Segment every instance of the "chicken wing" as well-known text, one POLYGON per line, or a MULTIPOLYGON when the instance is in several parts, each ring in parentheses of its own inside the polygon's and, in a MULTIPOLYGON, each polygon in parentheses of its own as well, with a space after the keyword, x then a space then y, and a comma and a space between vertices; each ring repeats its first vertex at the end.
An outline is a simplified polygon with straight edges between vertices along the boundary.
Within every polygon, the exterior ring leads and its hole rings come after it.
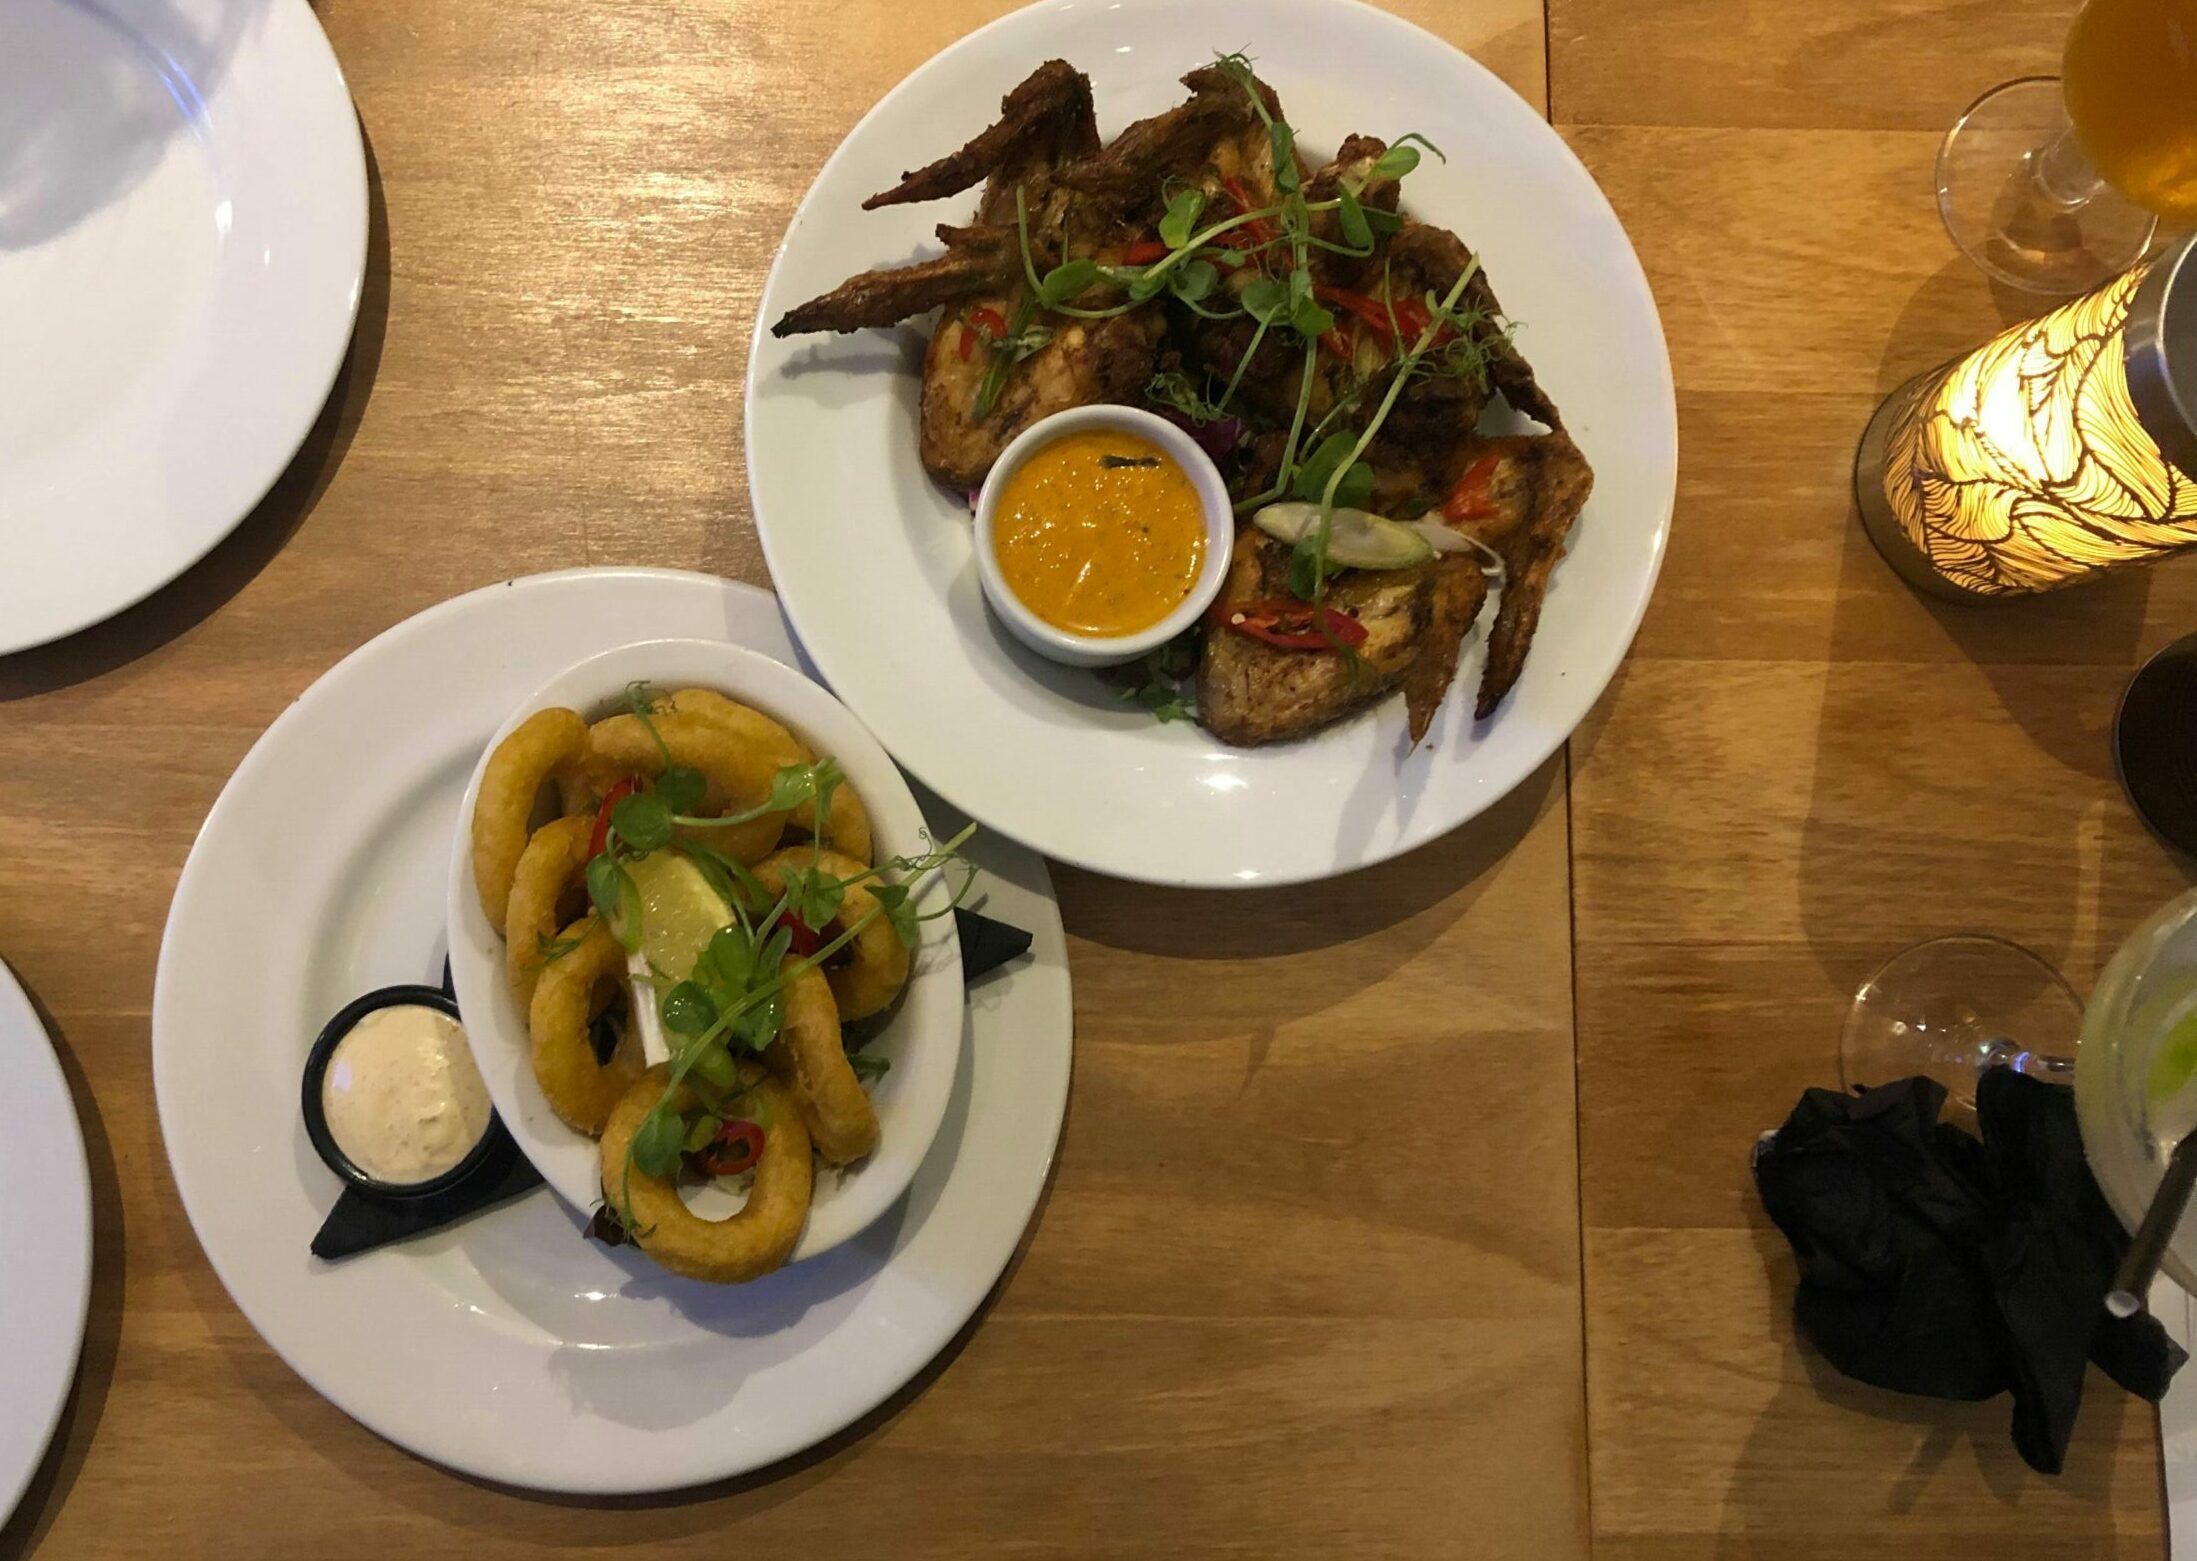
MULTIPOLYGON (((1224 742, 1249 746, 1295 738, 1335 722, 1392 692, 1403 682, 1421 651, 1434 610, 1434 575, 1430 567, 1343 575, 1330 584, 1325 605, 1355 618, 1369 633, 1350 658, 1327 650, 1283 650, 1222 627, 1206 632, 1196 679, 1198 720, 1224 742)), ((1251 527, 1240 529, 1217 611, 1225 614, 1228 605, 1286 596, 1290 547, 1251 527)))
POLYGON ((1505 576, 1476 704, 1476 717, 1490 717, 1517 680, 1535 632, 1551 573, 1565 551, 1566 539, 1592 488, 1592 471, 1568 435, 1559 429, 1549 434, 1479 438, 1467 442, 1460 453, 1466 466, 1492 455, 1494 459, 1479 517, 1450 521, 1454 527, 1495 551, 1504 560, 1505 576))
POLYGON ((1479 558, 1471 555, 1447 555, 1431 566, 1432 584, 1428 622, 1404 682, 1410 740, 1414 746, 1423 740, 1455 677, 1464 638, 1482 610, 1488 591, 1479 558))
MULTIPOLYGON (((1244 165, 1254 159, 1264 162, 1267 174, 1249 187, 1263 196, 1271 196, 1271 141, 1242 82, 1216 65, 1193 70, 1181 79, 1192 95, 1184 103, 1128 126, 1098 153, 1062 166, 1058 176, 1062 184, 1102 206, 1125 215, 1165 202, 1162 189, 1170 179, 1191 179, 1216 162, 1216 150, 1225 143, 1241 141, 1232 164, 1217 170, 1224 177, 1254 171, 1244 165)), ((1270 116, 1280 118, 1279 100, 1270 88, 1252 76, 1252 89, 1260 94, 1270 116)))
MULTIPOLYGON (((1015 191, 1044 185, 1058 164, 1089 155, 1099 147, 1088 79, 1057 59, 1043 65, 1003 98, 1001 119, 953 154, 904 176, 902 183, 865 201, 865 209, 947 196, 989 178, 974 224, 964 227, 941 226, 937 231, 948 252, 935 260, 862 272, 825 295, 790 310, 771 326, 774 337, 825 331, 843 332, 894 324, 943 305, 997 293, 1014 285, 1022 270, 1016 219, 1015 191)), ((1038 189, 1038 205, 1046 210, 1064 204, 1038 189)))
MULTIPOLYGON (((1511 341, 1499 301, 1483 269, 1466 286, 1462 301, 1479 312, 1482 324, 1475 336, 1487 353, 1489 381, 1517 411, 1554 430, 1563 427, 1558 409, 1538 385, 1530 365, 1511 341)), ((1408 219, 1387 246, 1392 265, 1412 270, 1439 297, 1445 296, 1474 256, 1461 240, 1451 232, 1408 219)))
MULTIPOLYGON (((918 170, 905 173, 899 185, 865 199, 863 209, 936 199, 964 191, 981 181, 1005 173, 1007 188, 1039 164, 1049 167, 1096 152, 1100 145, 1089 78, 1060 59, 1048 60, 1001 99, 1001 118, 958 150, 918 170)), ((1011 205, 1005 213, 993 212, 989 216, 1011 216, 1011 205)))
POLYGON ((938 235, 948 246, 946 254, 932 260, 857 274, 829 293, 787 311, 771 328, 774 336, 824 332, 845 333, 867 328, 889 326, 933 309, 1010 286, 1020 274, 1014 229, 939 227, 938 235))
MULTIPOLYGON (((1062 320, 1044 345, 1001 375, 997 396, 984 416, 976 413, 985 375, 994 362, 989 348, 961 358, 957 333, 968 327, 958 319, 942 321, 925 352, 918 442, 923 466, 936 480, 961 490, 977 488, 1007 444, 1034 420, 1063 408, 1105 402, 1132 402, 1152 376, 1163 320, 1156 310, 1140 310, 1100 320, 1062 320)), ((1012 318, 1016 300, 1002 297, 996 306, 1002 318, 1012 318)))

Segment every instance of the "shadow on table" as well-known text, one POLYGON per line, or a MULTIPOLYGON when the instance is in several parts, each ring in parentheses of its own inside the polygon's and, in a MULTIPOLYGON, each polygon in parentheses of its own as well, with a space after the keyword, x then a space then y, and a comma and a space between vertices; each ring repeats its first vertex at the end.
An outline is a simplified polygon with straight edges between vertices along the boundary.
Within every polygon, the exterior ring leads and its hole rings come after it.
POLYGON ((368 405, 382 353, 390 292, 390 257, 387 213, 378 163, 362 128, 368 181, 369 247, 357 322, 345 361, 317 418, 295 456, 260 502, 219 545, 174 581, 118 615, 62 639, 0 658, 0 703, 48 692, 101 676, 177 640, 218 610, 257 576, 312 512, 346 455, 368 405))
MULTIPOLYGON (((2147 853, 2115 783, 2109 730, 2121 687, 2140 661, 2153 590, 2197 596, 2186 564, 2132 571, 2044 596, 1998 603, 1942 601, 1915 593, 1879 557, 1848 501, 1800 862, 1800 916, 1820 966, 1839 990, 1851 992, 1884 957, 1922 938, 1965 930, 1998 931, 2030 944, 2082 987, 2101 931, 2108 951, 2120 925, 2098 926, 2102 884, 2132 866, 2116 857, 2124 841, 2147 853), (2051 765, 2024 764, 2009 773, 2003 793, 1977 782, 1976 766, 1991 764, 1989 726, 2012 724, 2051 765), (1893 669, 1919 660, 1946 666, 1939 704, 1901 702, 1903 686, 1927 700, 1931 676, 1901 682, 1893 669), (1995 858, 2005 866, 1979 894, 1974 865, 1995 858), (1973 801, 1965 814, 1928 793, 1942 782, 1947 792, 1973 801), (1957 702, 1979 677, 1985 698, 1957 702), (2018 924, 1980 926, 2019 912, 2018 924)), ((1930 279, 1905 309, 1884 352, 1877 388, 1882 393, 1988 337, 2006 321, 2040 312, 2044 301, 1991 293, 1963 262, 1930 279)))
POLYGON ((35 1552, 75 1484, 101 1420, 114 1375, 125 1294, 126 1249, 123 1205, 114 1149, 82 1066, 62 1028, 26 979, 22 983, 50 1037, 69 1087, 83 1137, 93 1205, 92 1274, 85 1335, 73 1386, 44 1458, 13 1512, 0 1526, 0 1561, 21 1561, 35 1552))
MULTIPOLYGON (((1974 1472, 1999 1508, 2012 1509, 2046 1494, 2064 1515, 2069 1501, 2080 1506, 2081 1543, 2070 1525, 2038 1525, 2034 1544, 2010 1553, 1994 1538, 1992 1555, 2106 1554, 2115 1519, 2111 1494, 2122 1416, 2150 1411, 2093 1369, 2061 1475, 2041 1476, 2025 1466, 2010 1439, 2011 1396, 1971 1403, 1940 1401, 1873 1388, 1845 1378, 1793 1332, 1790 1314, 1796 1275, 1784 1240, 1757 1207, 1752 1212, 1753 1235, 1767 1272, 1775 1325, 1784 1344, 1781 1386, 1756 1421, 1731 1471, 1714 1556, 1784 1561, 1801 1556, 1921 1553, 1925 1537, 1946 1543, 1958 1520, 1940 1515, 1925 1536, 1911 1532, 1911 1520, 1929 1521, 1936 1478, 1955 1459, 1974 1472), (1910 1429, 1904 1464, 1843 1468, 1821 1456, 1834 1413, 1910 1429), (1850 1515, 1850 1525, 1827 1533, 1821 1520, 1795 1511, 1796 1471, 1819 1469, 1811 1499, 1850 1515)), ((1869 1443, 1873 1434, 1863 1429, 1843 1440, 1869 1443)))

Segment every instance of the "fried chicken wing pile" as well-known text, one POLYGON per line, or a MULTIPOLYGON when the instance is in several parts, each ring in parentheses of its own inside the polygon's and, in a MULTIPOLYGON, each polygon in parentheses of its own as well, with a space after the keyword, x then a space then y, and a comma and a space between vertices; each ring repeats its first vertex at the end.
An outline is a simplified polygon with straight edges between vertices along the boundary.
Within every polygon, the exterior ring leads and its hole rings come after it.
POLYGON ((1475 714, 1490 717, 1519 677, 1555 566, 1592 485, 1592 473, 1523 355, 1477 258, 1456 235, 1403 213, 1400 186, 1419 154, 1370 135, 1353 135, 1319 168, 1302 158, 1275 92, 1234 55, 1185 75, 1189 98, 1100 142, 1089 79, 1062 60, 1047 61, 1002 99, 999 119, 965 145, 864 202, 866 209, 982 191, 970 222, 938 226, 939 258, 860 274, 774 323, 776 336, 889 326, 938 311, 923 367, 919 444, 925 470, 957 490, 975 489, 1015 435, 1046 414, 1094 402, 1152 406, 1205 432, 1243 517, 1258 521, 1270 499, 1317 501, 1320 531, 1289 542, 1256 524, 1242 525, 1222 596, 1204 627, 1194 675, 1198 720, 1226 742, 1251 745, 1301 737, 1401 690, 1413 744, 1424 736, 1454 677, 1462 645, 1487 605, 1489 568, 1499 564, 1499 586, 1475 714), (1332 516, 1341 508, 1425 540, 1411 561, 1380 568, 1336 556, 1332 516), (1544 432, 1494 435, 1481 424, 1496 399, 1544 432))

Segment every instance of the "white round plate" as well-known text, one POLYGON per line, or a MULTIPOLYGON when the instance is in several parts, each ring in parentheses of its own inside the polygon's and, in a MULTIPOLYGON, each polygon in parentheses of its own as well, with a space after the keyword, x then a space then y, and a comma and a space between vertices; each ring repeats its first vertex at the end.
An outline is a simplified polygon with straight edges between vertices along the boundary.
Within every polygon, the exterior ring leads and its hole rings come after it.
POLYGON ((44 1456, 74 1380, 86 1319, 91 1277, 91 1196, 85 1154, 71 1093, 42 1022, 5 963, 0 963, 0 1101, 7 1102, 7 1127, 0 1134, 0 1505, 0 1528, 4 1526, 44 1456))
POLYGON ((306 0, 12 0, 0 9, 0 365, 0 552, 0 654, 54 639, 114 614, 175 578, 224 538, 264 495, 300 445, 330 390, 352 332, 367 255, 367 183, 358 123, 337 62, 306 0))
POLYGON ((1671 513, 1676 467, 1675 396, 1657 311, 1624 230, 1586 171, 1538 114, 1479 64, 1414 26, 1350 0, 1218 0, 1188 10, 1174 0, 1046 0, 975 32, 915 71, 862 120, 824 167, 791 224, 761 299, 748 380, 747 447, 759 534, 788 615, 823 676, 905 767, 957 806, 1050 855, 1117 876, 1171 884, 1256 885, 1316 879, 1385 860, 1471 819, 1538 768, 1583 718, 1619 665, 1652 590, 1671 513), (1594 492, 1557 571, 1522 679, 1490 722, 1470 718, 1482 653, 1476 637, 1427 743, 1406 756, 1400 699, 1306 741, 1259 750, 1233 749, 1187 724, 1161 725, 1115 700, 1097 680, 1022 651, 983 610, 964 499, 931 483, 917 460, 918 329, 775 340, 767 329, 784 311, 863 269, 937 252, 934 224, 965 219, 975 196, 863 213, 860 201, 989 123, 1000 96, 1047 58, 1062 57, 1092 77, 1102 135, 1181 100, 1177 77, 1231 47, 1251 54, 1315 162, 1352 132, 1427 135, 1449 159, 1426 158, 1405 184, 1407 209, 1454 230, 1481 254, 1529 357, 1596 473, 1594 492))
MULTIPOLYGON (((472 874, 470 823, 488 752, 535 711, 562 704, 593 720, 625 708, 624 690, 638 680, 668 692, 699 686, 728 695, 773 717, 839 764, 870 816, 877 860, 919 855, 931 848, 923 816, 902 775, 868 731, 821 686, 769 654, 724 642, 656 638, 597 654, 562 672, 518 701, 486 746, 465 787, 450 855, 446 919, 454 987, 475 1056, 500 1115, 522 1149, 560 1196, 584 1211, 602 1202, 599 1145, 563 1124, 543 1096, 531 1065, 528 1023, 505 981, 505 944, 482 910, 472 874)), ((820 1172, 795 1261, 818 1256, 854 1236, 898 1199, 924 1159, 944 1113, 958 1063, 964 1001, 959 940, 950 914, 926 923, 904 996, 866 1050, 892 1066, 870 1089, 881 1127, 880 1147, 853 1169, 820 1172)), ((925 912, 944 906, 951 891, 943 877, 933 876, 914 900, 925 912)), ((707 1214, 730 1213, 730 1200, 707 1214)))
POLYGON ((582 1239, 583 1217, 544 1189, 433 1234, 328 1265, 307 1250, 339 1187, 307 1142, 298 1111, 298 1074, 315 1030, 350 997, 379 984, 435 979, 441 962, 450 843, 466 782, 489 736, 525 695, 577 656, 655 635, 724 638, 791 660, 771 597, 697 574, 594 569, 519 580, 462 596, 397 626, 342 661, 281 715, 241 764, 207 818, 174 894, 155 983, 152 1065, 162 1131, 188 1217, 229 1294, 265 1339, 317 1391, 377 1432, 423 1456, 491 1481, 596 1495, 677 1488, 749 1471, 799 1451, 856 1420, 908 1381, 967 1321, 1006 1265, 1042 1191, 1060 1129, 1069 1075, 1071 1020, 1064 940, 1042 862, 992 835, 971 843, 988 911, 1035 934, 1034 956, 971 989, 957 1080, 937 1137, 907 1196, 850 1243, 743 1287, 706 1286, 670 1276, 640 1255, 582 1239))

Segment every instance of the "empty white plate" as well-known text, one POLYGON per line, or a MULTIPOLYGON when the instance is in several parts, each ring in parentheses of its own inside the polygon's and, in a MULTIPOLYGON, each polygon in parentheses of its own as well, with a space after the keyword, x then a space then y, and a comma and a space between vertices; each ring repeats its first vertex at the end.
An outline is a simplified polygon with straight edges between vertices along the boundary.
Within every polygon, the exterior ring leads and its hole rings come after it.
POLYGON ((86 1161, 72 1096, 43 1025, 5 964, 0 962, 0 1101, 7 1102, 7 1128, 0 1132, 0 1523, 2 1527, 40 1464, 73 1382, 85 1324, 91 1269, 91 1205, 86 1161))
POLYGON ((175 578, 228 534, 268 490, 304 439, 339 370, 356 315, 366 258, 367 188, 359 126, 332 50, 305 0, 6 0, 0 14, 0 442, 0 654, 48 641, 110 616, 175 578))

